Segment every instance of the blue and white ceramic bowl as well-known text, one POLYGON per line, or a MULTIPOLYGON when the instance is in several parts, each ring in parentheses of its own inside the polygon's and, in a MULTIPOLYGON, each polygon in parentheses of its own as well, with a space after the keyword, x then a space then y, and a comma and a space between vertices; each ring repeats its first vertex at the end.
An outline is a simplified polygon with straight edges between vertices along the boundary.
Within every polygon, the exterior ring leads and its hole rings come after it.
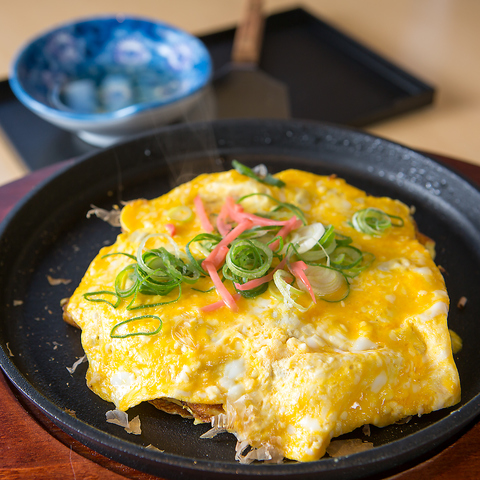
POLYGON ((9 81, 14 94, 28 108, 46 120, 60 127, 77 133, 84 140, 97 146, 106 146, 133 134, 179 120, 200 101, 210 80, 212 69, 212 62, 207 49, 199 39, 181 30, 163 23, 140 18, 112 16, 81 20, 61 26, 39 36, 25 46, 17 55, 12 65, 9 81))

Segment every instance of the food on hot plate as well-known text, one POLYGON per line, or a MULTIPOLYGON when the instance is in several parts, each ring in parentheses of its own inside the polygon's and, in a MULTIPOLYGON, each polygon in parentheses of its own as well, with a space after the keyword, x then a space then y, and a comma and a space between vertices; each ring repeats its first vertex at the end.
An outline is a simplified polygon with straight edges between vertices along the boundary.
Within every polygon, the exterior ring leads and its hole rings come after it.
POLYGON ((272 176, 260 171, 259 176, 237 163, 238 170, 203 175, 154 200, 138 199, 128 203, 121 211, 122 231, 113 245, 101 249, 64 309, 64 319, 82 329, 82 344, 88 359, 87 384, 99 396, 123 411, 148 400, 162 410, 213 424, 208 437, 224 430, 235 434, 238 440, 237 456, 241 461, 290 459, 309 462, 323 457, 331 439, 367 424, 385 426, 412 415, 420 415, 453 405, 460 400, 460 380, 453 360, 447 320, 449 300, 442 276, 427 248, 420 242, 409 208, 396 199, 373 197, 339 179, 290 169, 272 176))

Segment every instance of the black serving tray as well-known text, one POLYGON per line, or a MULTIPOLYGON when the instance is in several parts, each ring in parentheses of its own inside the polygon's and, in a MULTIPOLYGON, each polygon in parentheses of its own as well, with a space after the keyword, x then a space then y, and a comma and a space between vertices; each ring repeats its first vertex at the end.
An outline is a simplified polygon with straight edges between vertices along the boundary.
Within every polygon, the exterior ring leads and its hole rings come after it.
MULTIPOLYGON (((292 118, 325 121, 345 125, 359 127, 432 103, 434 94, 433 88, 301 8, 270 15, 266 20, 265 33, 260 68, 288 85, 292 118)), ((34 170, 73 157, 96 150, 96 148, 83 142, 73 134, 62 130, 41 119, 24 107, 11 92, 7 79, 0 82, 0 124, 9 140, 29 169, 34 170)), ((215 73, 229 61, 234 34, 234 28, 201 37, 212 55, 215 73)))

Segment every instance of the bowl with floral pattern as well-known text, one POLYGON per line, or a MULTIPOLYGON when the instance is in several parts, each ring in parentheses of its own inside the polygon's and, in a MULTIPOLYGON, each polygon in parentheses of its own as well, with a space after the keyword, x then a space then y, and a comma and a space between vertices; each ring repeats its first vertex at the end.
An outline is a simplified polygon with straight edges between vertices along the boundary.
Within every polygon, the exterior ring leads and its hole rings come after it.
POLYGON ((208 50, 199 39, 180 29, 159 21, 136 17, 125 17, 116 15, 78 20, 58 26, 36 37, 19 50, 12 63, 9 80, 13 93, 26 107, 44 119, 59 127, 76 133, 86 142, 99 146, 108 146, 131 135, 185 119, 189 111, 197 106, 204 96, 212 75, 212 62, 208 50))

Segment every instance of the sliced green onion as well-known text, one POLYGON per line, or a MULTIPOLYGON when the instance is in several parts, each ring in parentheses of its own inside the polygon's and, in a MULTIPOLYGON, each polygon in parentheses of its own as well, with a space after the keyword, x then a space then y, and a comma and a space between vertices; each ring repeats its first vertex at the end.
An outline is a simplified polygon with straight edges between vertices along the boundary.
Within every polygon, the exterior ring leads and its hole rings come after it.
POLYGON ((206 290, 204 290, 194 287, 192 287, 192 290, 202 293, 208 293, 215 290, 215 286, 213 286, 206 290))
POLYGON ((347 246, 351 244, 353 240, 352 239, 351 237, 335 232, 335 242, 337 246, 347 246))
POLYGON ((119 255, 123 255, 128 257, 134 260, 136 260, 136 256, 128 253, 122 252, 111 252, 113 253, 109 253, 102 256, 102 259, 110 256, 119 255))
POLYGON ((169 300, 166 301, 149 304, 147 303, 133 306, 136 300, 138 295, 139 289, 136 290, 132 299, 126 308, 126 309, 130 311, 142 309, 146 308, 150 308, 167 305, 175 302, 178 301, 181 295, 181 285, 178 285, 178 294, 176 298, 169 300))
POLYGON ((272 213, 278 212, 280 209, 284 208, 290 211, 301 220, 304 225, 308 224, 307 223, 305 216, 302 210, 296 205, 284 202, 281 201, 268 194, 257 192, 248 194, 241 197, 236 203, 240 203, 246 199, 255 196, 263 196, 268 198, 278 205, 275 208, 272 213))
POLYGON ((358 211, 353 215, 351 223, 354 228, 359 232, 375 236, 381 235, 392 226, 400 227, 404 224, 403 219, 397 216, 392 216, 376 208, 369 207, 358 211), (392 219, 396 220, 393 224, 392 219))
POLYGON ((127 298, 132 297, 126 309, 131 310, 161 306, 175 302, 181 297, 181 283, 194 284, 200 277, 200 272, 194 263, 187 264, 179 257, 171 253, 163 247, 148 250, 143 253, 148 236, 140 245, 135 258, 138 263, 128 265, 117 274, 115 281, 115 293, 107 292, 117 296, 118 301, 114 304, 103 299, 96 299, 91 301, 104 301, 117 309, 121 298, 127 298), (139 294, 165 296, 172 292, 175 288, 179 288, 177 298, 170 300, 149 304, 134 305, 139 294))
POLYGON ((375 256, 369 252, 363 252, 356 248, 350 245, 344 246, 337 247, 331 256, 331 262, 333 267, 339 269, 348 277, 354 277, 356 276, 370 266, 375 259, 375 256))
POLYGON ((140 293, 164 295, 167 294, 182 282, 193 283, 199 278, 200 272, 198 266, 194 263, 187 265, 180 257, 180 251, 177 244, 171 238, 166 235, 160 234, 153 234, 146 237, 141 243, 137 251, 137 273, 142 279, 142 284, 140 287, 140 293), (156 236, 161 236, 166 238, 174 248, 175 254, 171 253, 163 247, 148 250, 143 252, 146 243, 148 239, 156 236))
POLYGON ((164 238, 172 247, 175 256, 179 258, 180 256, 180 250, 177 244, 170 236, 163 233, 153 233, 155 234, 150 234, 145 237, 140 244, 137 250, 136 259, 138 264, 142 266, 142 257, 143 251, 148 240, 152 238, 159 237, 164 238))
POLYGON ((372 264, 375 259, 375 257, 372 253, 368 252, 362 252, 362 259, 358 264, 351 268, 342 270, 345 275, 352 278, 358 275, 365 270, 372 264))
POLYGON ((333 226, 329 225, 325 230, 324 234, 323 235, 320 239, 320 244, 326 249, 328 249, 332 244, 336 244, 336 233, 333 226))
POLYGON ((258 175, 250 168, 237 161, 238 160, 233 160, 232 165, 239 173, 262 183, 278 187, 284 187, 286 183, 274 177, 268 173, 263 177, 258 175))
POLYGON ((302 210, 297 206, 296 205, 284 202, 279 202, 279 205, 274 209, 272 213, 274 214, 278 212, 283 208, 289 210, 302 221, 303 225, 307 225, 307 222, 304 214, 302 210))
MULTIPOLYGON (((345 299, 349 294, 350 289, 348 281, 344 274, 337 270, 326 266, 307 266, 305 273, 315 294, 315 296, 329 302, 338 302, 345 299)), ((305 286, 303 284, 299 284, 299 286, 302 290, 307 291, 305 286)))
POLYGON ((329 254, 325 248, 321 244, 317 244, 314 248, 309 251, 302 254, 297 254, 298 258, 308 264, 316 264, 325 262, 329 265, 329 254))
POLYGON ((205 258, 209 254, 222 239, 223 238, 219 235, 208 233, 201 233, 195 237, 187 243, 185 249, 187 256, 191 263, 203 276, 208 276, 207 272, 202 268, 201 264, 202 262, 196 259, 191 252, 190 245, 195 242, 195 243, 199 243, 199 247, 203 250, 205 250, 205 258))
POLYGON ((389 218, 390 216, 391 222, 393 227, 403 227, 404 225, 404 221, 401 217, 393 215, 388 214, 389 218))
POLYGON ((225 260, 228 267, 233 275, 248 280, 261 277, 266 274, 270 267, 273 259, 273 254, 270 248, 266 245, 259 241, 254 239, 246 240, 237 240, 232 243, 225 260))
MULTIPOLYGON (((326 258, 326 263, 329 264, 329 255, 333 252, 336 247, 335 233, 333 227, 334 226, 329 226, 324 232, 320 239, 308 250, 302 253, 299 248, 294 248, 296 255, 302 260, 308 264, 316 264, 326 258)), ((301 228, 307 228, 306 226, 301 228)), ((294 241, 293 236, 292 239, 294 241)))
POLYGON ((342 270, 346 270, 350 269, 354 267, 361 262, 363 256, 362 252, 358 249, 352 246, 345 246, 343 247, 337 247, 334 251, 330 257, 331 263, 334 267, 342 270))
POLYGON ((110 333, 110 338, 125 338, 133 336, 137 336, 141 335, 146 336, 150 336, 159 333, 162 327, 162 322, 161 318, 155 315, 144 315, 125 320, 115 325, 112 329, 110 333), (159 323, 158 327, 154 330, 133 332, 122 334, 115 334, 116 330, 122 326, 139 320, 145 319, 149 318, 157 320, 159 323))
POLYGON ((222 272, 225 278, 232 281, 238 293, 247 298, 253 298, 265 292, 268 287, 268 282, 248 290, 239 290, 234 284, 243 284, 252 279, 263 277, 271 267, 273 256, 273 252, 266 244, 254 239, 236 239, 231 245, 226 257, 222 272))
POLYGON ((187 206, 177 206, 170 209, 167 213, 167 217, 171 220, 180 222, 184 223, 190 221, 193 217, 193 212, 191 208, 187 206))
MULTIPOLYGON (((246 230, 240 234, 237 238, 243 239, 252 238, 259 238, 264 236, 270 233, 276 233, 280 230, 281 226, 276 226, 278 225, 272 226, 268 225, 266 226, 257 226, 250 229, 246 230)), ((258 215, 261 216, 263 215, 258 215)))
POLYGON ((167 271, 167 267, 164 262, 160 251, 147 251, 141 258, 141 262, 138 263, 138 273, 143 283, 140 288, 142 293, 163 295, 167 294, 181 282, 181 274, 177 271, 171 273, 167 271))
POLYGON ((297 253, 301 254, 306 252, 312 249, 320 240, 323 236, 325 232, 325 228, 322 224, 317 222, 299 228, 292 233, 290 238, 290 242, 296 246, 297 253))
POLYGON ((278 245, 276 249, 272 250, 274 256, 280 259, 282 259, 281 251, 282 252, 284 248, 284 241, 283 237, 279 236, 276 236, 266 243, 266 244, 270 249, 270 245, 278 241, 278 245))
POLYGON ((207 233, 201 233, 194 237, 187 245, 189 245, 193 242, 198 242, 202 248, 206 250, 209 254, 222 239, 222 235, 207 233))
POLYGON ((138 287, 138 282, 137 269, 135 264, 131 264, 126 267, 119 273, 117 275, 115 282, 115 287, 116 293, 118 297, 125 298, 131 296, 135 291, 138 287))
POLYGON ((139 288, 140 293, 155 295, 166 295, 183 282, 190 283, 195 283, 201 275, 192 265, 187 265, 180 259, 176 257, 161 247, 160 249, 150 250, 146 252, 142 255, 142 264, 137 264, 137 274, 142 283, 139 288))
POLYGON ((114 308, 116 308, 120 305, 121 299, 116 293, 117 292, 106 291, 108 290, 101 290, 103 291, 99 291, 84 293, 83 296, 86 300, 93 302, 106 303, 110 305, 114 308), (117 300, 115 304, 105 299, 99 298, 89 298, 92 296, 96 296, 98 295, 110 295, 114 296, 118 299, 117 300))
POLYGON ((282 294, 278 288, 275 283, 275 281, 268 283, 268 290, 269 294, 279 301, 283 301, 284 299, 283 295, 282 294))
POLYGON ((284 270, 279 269, 274 273, 273 278, 275 285, 278 289, 282 296, 285 304, 290 307, 296 307, 299 311, 304 312, 308 310, 308 308, 303 306, 293 300, 292 295, 297 296, 302 294, 302 291, 294 287, 286 281, 287 278, 292 280, 292 276, 284 270))

